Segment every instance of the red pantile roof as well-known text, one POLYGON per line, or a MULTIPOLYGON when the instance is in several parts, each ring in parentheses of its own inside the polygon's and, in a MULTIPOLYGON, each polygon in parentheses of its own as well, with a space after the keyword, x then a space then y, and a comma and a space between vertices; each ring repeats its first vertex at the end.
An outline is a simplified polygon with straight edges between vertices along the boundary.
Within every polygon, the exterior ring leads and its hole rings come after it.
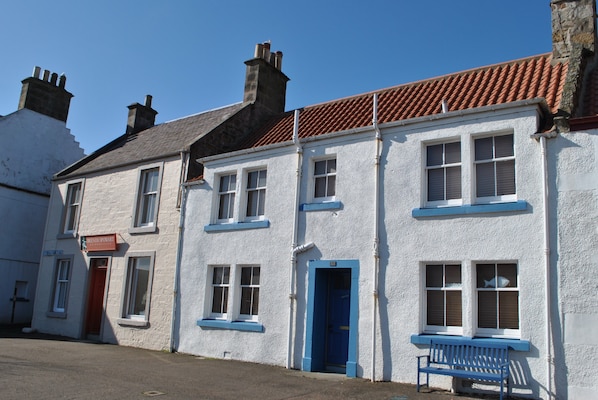
MULTIPOLYGON (((372 124, 372 94, 378 93, 378 124, 434 115, 442 112, 441 104, 443 100, 447 103, 449 111, 463 110, 524 100, 543 98, 553 114, 558 109, 568 69, 568 63, 551 65, 552 56, 551 53, 465 71, 430 79, 406 84, 306 107, 300 111, 299 137, 304 138, 364 127, 372 124)), ((250 137, 243 147, 248 148, 257 147, 292 140, 293 124, 294 117, 291 111, 273 119, 250 137)))

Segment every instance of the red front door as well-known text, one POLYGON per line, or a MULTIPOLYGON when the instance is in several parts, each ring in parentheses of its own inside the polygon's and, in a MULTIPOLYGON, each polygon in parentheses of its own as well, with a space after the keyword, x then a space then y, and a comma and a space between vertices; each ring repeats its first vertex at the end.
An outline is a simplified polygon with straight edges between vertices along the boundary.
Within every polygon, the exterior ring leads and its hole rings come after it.
POLYGON ((104 291, 107 271, 108 258, 93 258, 90 262, 91 279, 88 294, 86 317, 85 334, 99 335, 103 316, 104 291))

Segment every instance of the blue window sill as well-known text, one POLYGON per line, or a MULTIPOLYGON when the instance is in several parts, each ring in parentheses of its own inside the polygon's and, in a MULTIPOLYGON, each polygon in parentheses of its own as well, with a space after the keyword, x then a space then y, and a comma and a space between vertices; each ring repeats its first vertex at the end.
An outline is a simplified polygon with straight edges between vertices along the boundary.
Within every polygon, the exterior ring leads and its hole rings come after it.
POLYGON ((531 348, 530 342, 526 340, 493 338, 479 338, 477 337, 473 338, 460 336, 440 335, 429 335, 424 334, 420 335, 412 335, 410 340, 412 344, 430 345, 431 340, 440 338, 444 341, 453 341, 456 343, 462 343, 467 342, 489 344, 505 344, 509 346, 509 348, 515 351, 529 352, 531 348))
POLYGON ((197 325, 203 328, 212 328, 228 330, 248 331, 255 332, 263 332, 265 327, 261 324, 253 322, 234 322, 219 320, 207 319, 197 320, 197 325))
POLYGON ((524 200, 520 200, 515 202, 502 203, 484 204, 467 205, 452 207, 426 208, 417 208, 412 210, 412 216, 415 218, 419 218, 445 216, 464 215, 490 213, 524 211, 528 209, 528 203, 524 200))
POLYGON ((244 222, 240 222, 221 224, 212 224, 204 226, 204 232, 211 232, 234 231, 241 230, 256 229, 269 228, 270 223, 269 220, 262 220, 260 221, 244 222))
POLYGON ((342 203, 339 201, 330 201, 332 202, 312 203, 305 203, 300 205, 300 211, 313 211, 334 210, 338 210, 342 209, 342 203))

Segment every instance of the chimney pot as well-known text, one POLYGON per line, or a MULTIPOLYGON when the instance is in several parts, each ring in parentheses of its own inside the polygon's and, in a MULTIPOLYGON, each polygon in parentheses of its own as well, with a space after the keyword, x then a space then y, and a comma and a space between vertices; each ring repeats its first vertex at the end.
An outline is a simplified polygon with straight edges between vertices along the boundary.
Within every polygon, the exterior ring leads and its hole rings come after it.
POLYGON ((56 86, 58 78, 58 74, 56 73, 52 73, 51 76, 50 83, 56 86))
POLYGON ((152 96, 148 94, 147 96, 146 94, 145 101, 145 106, 147 107, 151 107, 152 103, 152 96))
POLYGON ((35 78, 37 78, 39 79, 41 71, 41 68, 39 66, 35 66, 34 68, 33 75, 31 75, 35 78))
POLYGON ((66 82, 66 76, 63 74, 61 74, 59 78, 59 84, 58 86, 63 89, 65 88, 66 82))
POLYGON ((47 81, 49 81, 50 71, 48 70, 44 70, 43 73, 43 81, 49 82, 47 81))

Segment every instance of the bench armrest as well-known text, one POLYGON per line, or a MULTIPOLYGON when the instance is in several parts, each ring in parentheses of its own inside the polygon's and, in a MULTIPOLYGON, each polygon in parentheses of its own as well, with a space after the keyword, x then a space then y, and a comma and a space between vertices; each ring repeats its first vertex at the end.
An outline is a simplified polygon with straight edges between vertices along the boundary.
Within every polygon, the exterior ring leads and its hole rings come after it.
POLYGON ((418 365, 418 369, 421 365, 421 360, 422 358, 426 358, 426 366, 429 366, 430 362, 430 358, 429 353, 428 355, 424 355, 416 356, 418 365))

